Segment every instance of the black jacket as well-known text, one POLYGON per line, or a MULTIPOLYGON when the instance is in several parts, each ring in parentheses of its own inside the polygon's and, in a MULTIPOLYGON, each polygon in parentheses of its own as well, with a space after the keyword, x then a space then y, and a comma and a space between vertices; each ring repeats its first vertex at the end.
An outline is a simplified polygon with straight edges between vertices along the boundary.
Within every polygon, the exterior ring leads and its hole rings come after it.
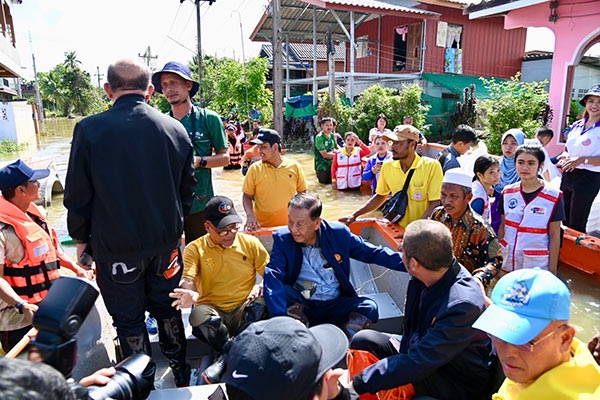
POLYGON ((100 262, 133 261, 168 252, 176 247, 183 231, 183 220, 191 208, 194 187, 192 146, 186 130, 180 122, 150 107, 141 95, 132 94, 119 97, 111 109, 78 122, 75 127, 65 185, 64 204, 68 211, 67 220, 69 233, 75 241, 90 242, 95 260, 100 262))
POLYGON ((417 393, 428 395, 441 400, 445 399, 468 400, 483 398, 490 378, 489 365, 492 359, 490 340, 484 332, 474 329, 472 325, 485 309, 484 296, 468 270, 455 261, 442 278, 429 288, 413 277, 408 286, 405 310, 404 330, 399 354, 388 357, 367 368, 354 378, 354 387, 358 393, 368 392, 373 393, 383 389, 389 389, 409 383, 414 385, 417 393))

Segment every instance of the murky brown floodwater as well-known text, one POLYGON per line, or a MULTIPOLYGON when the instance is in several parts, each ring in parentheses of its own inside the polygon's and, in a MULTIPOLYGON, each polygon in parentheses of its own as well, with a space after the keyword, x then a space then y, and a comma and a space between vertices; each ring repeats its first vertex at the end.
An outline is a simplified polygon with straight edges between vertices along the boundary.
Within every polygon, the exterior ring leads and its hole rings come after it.
MULTIPOLYGON (((595 279, 566 267, 560 267, 559 272, 560 277, 568 284, 572 292, 572 321, 578 328, 578 337, 586 342, 596 332, 600 331, 600 279, 595 279)), ((308 181, 309 191, 318 193, 323 201, 324 205, 323 216, 327 219, 334 220, 341 216, 347 215, 365 202, 369 197, 369 193, 345 193, 331 190, 330 186, 321 185, 317 182, 313 167, 313 158, 311 149, 307 149, 306 153, 290 153, 286 155, 299 161, 305 171, 308 181)), ((22 152, 21 157, 37 159, 46 158, 54 161, 56 169, 64 184, 64 179, 68 161, 72 131, 75 120, 59 120, 46 122, 46 135, 42 137, 40 150, 28 149, 22 152)), ((237 211, 243 214, 241 189, 243 178, 240 171, 223 171, 217 168, 213 173, 213 181, 216 194, 226 195, 235 201, 237 211)), ((49 210, 49 218, 52 225, 58 231, 59 237, 67 235, 66 222, 66 211, 62 205, 62 196, 56 196, 49 210)), ((67 247, 67 252, 74 255, 74 247, 67 247)))

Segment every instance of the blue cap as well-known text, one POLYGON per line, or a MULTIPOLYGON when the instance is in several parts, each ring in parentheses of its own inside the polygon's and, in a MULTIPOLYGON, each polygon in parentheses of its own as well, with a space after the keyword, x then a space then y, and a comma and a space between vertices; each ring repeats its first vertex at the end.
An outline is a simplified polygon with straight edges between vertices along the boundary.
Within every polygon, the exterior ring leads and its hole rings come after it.
POLYGON ((5 190, 18 187, 28 181, 33 180, 39 180, 48 177, 50 173, 50 169, 42 169, 34 170, 27 165, 20 159, 0 169, 0 191, 4 192, 5 190))
POLYGON ((570 293, 568 288, 559 278, 549 271, 535 268, 533 269, 523 269, 511 272, 500 279, 494 288, 491 297, 493 304, 489 306, 473 325, 474 328, 484 331, 508 343, 515 345, 522 345, 532 340, 537 336, 554 320, 567 321, 570 316, 570 293))
POLYGON ((190 97, 193 97, 197 92, 199 88, 199 83, 193 80, 191 76, 191 72, 189 68, 185 65, 178 62, 173 61, 166 63, 162 70, 154 73, 152 76, 152 83, 158 93, 163 93, 160 81, 161 74, 166 72, 171 73, 177 74, 182 78, 193 83, 192 88, 189 93, 190 97))

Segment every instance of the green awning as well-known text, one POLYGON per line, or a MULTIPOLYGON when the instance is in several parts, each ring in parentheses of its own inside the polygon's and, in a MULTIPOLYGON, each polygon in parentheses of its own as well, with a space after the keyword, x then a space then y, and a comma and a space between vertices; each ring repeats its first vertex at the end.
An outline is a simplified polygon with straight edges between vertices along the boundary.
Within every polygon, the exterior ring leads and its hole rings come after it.
MULTIPOLYGON (((478 76, 474 76, 453 74, 446 74, 424 73, 422 75, 422 79, 443 87, 456 94, 462 97, 465 88, 470 87, 471 83, 475 85, 475 94, 478 99, 486 99, 490 97, 488 89, 483 84, 482 80, 478 76)), ((507 81, 501 78, 485 78, 488 79, 492 79, 496 82, 507 81)))

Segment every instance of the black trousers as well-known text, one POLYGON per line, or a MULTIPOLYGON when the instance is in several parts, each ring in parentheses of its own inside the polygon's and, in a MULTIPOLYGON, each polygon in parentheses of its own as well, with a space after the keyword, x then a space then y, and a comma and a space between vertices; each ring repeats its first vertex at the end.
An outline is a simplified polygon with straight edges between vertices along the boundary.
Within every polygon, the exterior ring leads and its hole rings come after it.
POLYGON ((324 184, 330 184, 332 183, 331 170, 324 171, 320 170, 319 169, 316 173, 319 183, 324 184))
POLYGON ((581 232, 585 232, 587 222, 592 204, 600 189, 600 173, 591 171, 584 169, 576 169, 573 171, 564 173, 562 177, 561 186, 561 190, 563 191, 566 217, 565 224, 570 227, 581 232))
POLYGON ((103 262, 97 263, 97 280, 104 302, 119 336, 128 337, 141 334, 146 331, 145 318, 145 310, 149 311, 150 315, 158 320, 162 320, 177 316, 181 317, 181 312, 171 306, 172 300, 169 295, 179 284, 183 271, 183 261, 178 247, 168 253, 132 262, 103 262), (172 261, 174 256, 176 257, 175 265, 172 261), (174 272, 178 266, 178 272, 174 272))

